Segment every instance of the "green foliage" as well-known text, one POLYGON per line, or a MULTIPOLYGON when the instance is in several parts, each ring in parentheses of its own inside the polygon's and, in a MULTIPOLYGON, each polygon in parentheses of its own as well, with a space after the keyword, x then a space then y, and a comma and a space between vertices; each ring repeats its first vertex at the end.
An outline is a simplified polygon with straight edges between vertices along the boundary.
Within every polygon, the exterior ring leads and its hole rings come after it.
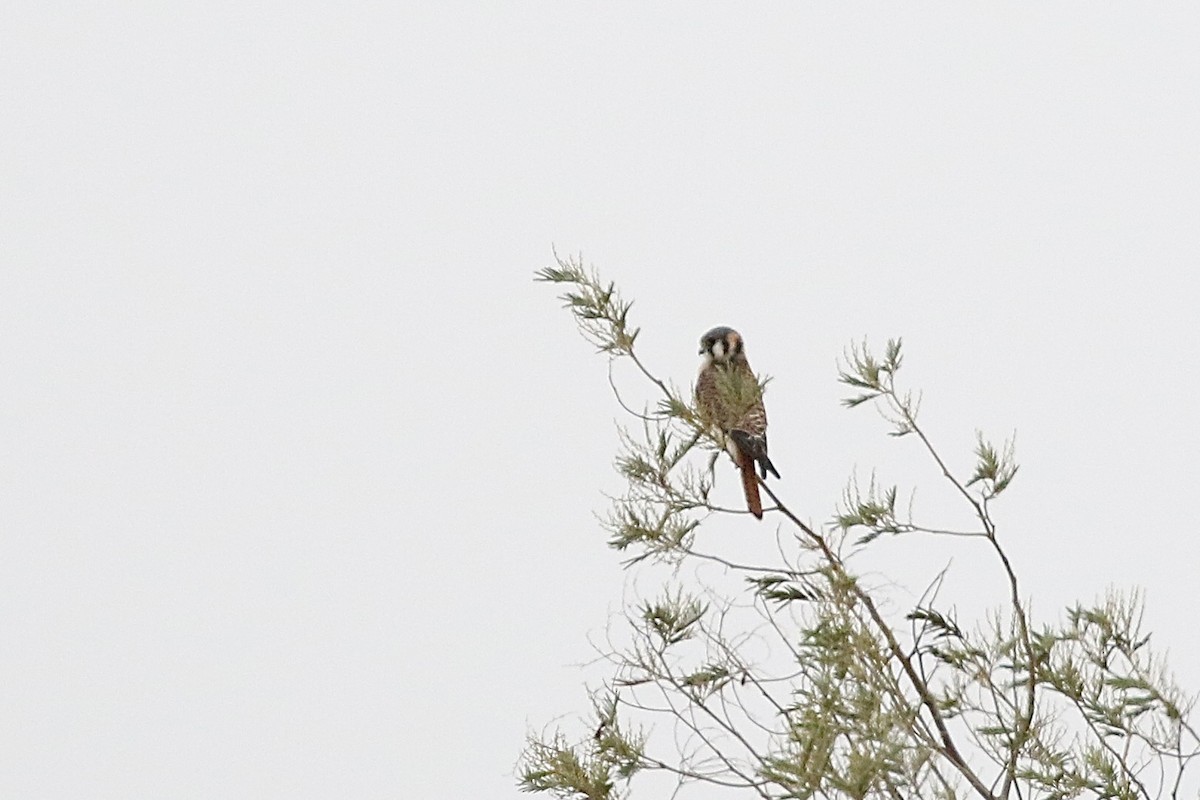
POLYGON ((889 340, 883 358, 878 360, 871 352, 866 342, 861 345, 852 344, 845 353, 846 365, 839 370, 838 380, 845 385, 865 391, 841 401, 847 408, 853 408, 865 403, 888 395, 893 387, 893 378, 900 368, 903 360, 901 352, 902 339, 889 340))
POLYGON ((843 495, 843 501, 834 518, 835 525, 845 533, 855 528, 866 528, 867 532, 861 535, 856 544, 865 544, 886 533, 898 533, 914 531, 915 527, 910 523, 901 522, 896 515, 897 488, 893 486, 881 491, 877 488, 873 475, 866 492, 860 490, 856 481, 851 481, 843 495))
POLYGON ((654 636, 665 646, 677 644, 691 637, 697 624, 708 610, 704 604, 677 591, 673 596, 665 596, 656 602, 643 604, 640 613, 646 631, 654 636))
POLYGON ((983 438, 982 434, 977 434, 978 441, 975 453, 978 459, 973 476, 966 483, 967 487, 982 482, 984 498, 989 499, 997 496, 1007 488, 1016 474, 1019 467, 1014 461, 1014 448, 1012 442, 1006 442, 1002 449, 998 450, 983 438))
POLYGON ((633 303, 622 300, 613 283, 602 284, 594 271, 588 273, 579 261, 557 259, 557 266, 544 268, 535 273, 535 280, 566 285, 570 287, 560 298, 575 317, 584 335, 595 344, 600 352, 629 355, 639 333, 638 329, 629 327, 627 319, 633 303))
MULTIPOLYGON (((622 432, 615 467, 627 486, 603 521, 611 546, 626 556, 626 564, 668 565, 674 578, 654 599, 627 602, 623 642, 610 631, 598 654, 609 670, 579 742, 558 731, 530 738, 521 761, 520 788, 575 800, 610 800, 633 792, 637 776, 648 771, 674 776, 681 798, 695 784, 760 798, 983 798, 987 800, 1178 797, 1185 770, 1200 750, 1200 738, 1190 723, 1194 700, 1177 686, 1141 628, 1141 596, 1111 592, 1099 603, 1069 607, 1061 619, 1034 620, 992 515, 996 500, 1011 486, 1018 469, 1011 439, 996 447, 979 433, 970 474, 952 471, 918 421, 919 401, 897 381, 904 361, 899 338, 876 355, 865 342, 848 347, 837 380, 855 391, 842 402, 850 409, 872 404, 891 426, 888 433, 923 451, 939 469, 947 496, 967 505, 974 522, 962 531, 914 520, 912 510, 898 508, 898 488, 851 480, 827 525, 815 530, 766 484, 780 559, 766 564, 741 564, 721 552, 726 536, 698 537, 706 525, 742 511, 717 506, 709 499, 723 443, 689 400, 642 362, 635 347, 639 331, 629 320, 631 304, 576 260, 559 261, 536 277, 565 287, 563 299, 586 338, 610 359, 610 385, 633 425, 622 432), (846 560, 884 535, 961 537, 994 566, 1007 590, 979 623, 960 620, 937 579, 914 604, 877 575, 857 575, 846 560), (612 361, 630 361, 657 397, 645 413, 628 407, 611 372, 612 361), (723 587, 679 577, 685 567, 716 565, 733 582, 723 587), (629 718, 660 723, 651 734, 625 727, 629 718)), ((760 400, 767 382, 730 375, 719 389, 730 405, 760 400)))
POLYGON ((615 791, 617 781, 628 781, 644 764, 645 735, 639 731, 632 733, 624 731, 618 721, 619 695, 614 693, 593 696, 594 733, 587 741, 571 744, 560 732, 546 738, 530 736, 520 768, 519 788, 527 792, 545 792, 566 800, 611 800, 619 796, 615 791))
POLYGON ((818 591, 811 583, 799 581, 795 576, 773 575, 746 577, 746 581, 755 587, 755 593, 766 600, 781 604, 785 604, 798 601, 809 601, 819 599, 818 591))

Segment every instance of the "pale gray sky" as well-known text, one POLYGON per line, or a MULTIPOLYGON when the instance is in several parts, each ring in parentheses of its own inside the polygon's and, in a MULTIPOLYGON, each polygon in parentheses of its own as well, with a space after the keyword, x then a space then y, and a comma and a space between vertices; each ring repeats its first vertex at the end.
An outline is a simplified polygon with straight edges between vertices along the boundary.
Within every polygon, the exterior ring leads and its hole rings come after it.
MULTIPOLYGON (((870 413, 840 410, 833 361, 850 339, 906 337, 909 382, 925 390, 924 421, 962 470, 978 427, 1001 439, 1016 429, 1022 473, 995 512, 1039 615, 1117 585, 1147 588, 1149 625, 1184 683, 1200 689, 1195 589, 1200 553, 1192 527, 1200 427, 1195 411, 1200 285, 1200 14, 1191 3, 1055 3, 1030 6, 565 4, 16 3, 0 27, 0 487, 0 796, 41 798, 516 797, 511 770, 527 729, 585 708, 578 667, 627 582, 592 517, 613 487, 614 408, 603 367, 532 272, 560 253, 580 252, 635 299, 646 359, 681 385, 694 376, 698 334, 718 323, 740 328, 757 369, 771 374, 772 449, 787 498, 815 520, 825 520, 853 468, 924 486, 917 500, 938 509, 935 472, 870 413)), ((919 577, 944 566, 947 549, 916 538, 879 542, 879 568, 919 577)), ((983 556, 957 548, 955 589, 985 603, 1003 589, 983 556)), ((757 542, 774 528, 742 518, 713 525, 712 542, 757 542)))

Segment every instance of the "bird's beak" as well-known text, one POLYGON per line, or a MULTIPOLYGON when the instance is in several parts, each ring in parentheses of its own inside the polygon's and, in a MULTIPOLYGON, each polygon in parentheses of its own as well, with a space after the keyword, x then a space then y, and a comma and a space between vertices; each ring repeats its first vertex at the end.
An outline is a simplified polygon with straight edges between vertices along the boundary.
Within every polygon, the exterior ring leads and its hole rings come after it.
POLYGON ((698 352, 698 354, 703 355, 706 351, 705 349, 702 345, 698 352))

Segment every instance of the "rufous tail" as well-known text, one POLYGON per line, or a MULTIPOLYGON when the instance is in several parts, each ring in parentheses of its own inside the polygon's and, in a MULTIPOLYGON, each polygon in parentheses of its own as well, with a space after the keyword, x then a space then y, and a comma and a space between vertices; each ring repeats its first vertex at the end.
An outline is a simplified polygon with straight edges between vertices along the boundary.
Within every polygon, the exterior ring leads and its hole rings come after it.
POLYGON ((762 519, 763 513, 758 482, 755 472, 753 460, 747 458, 739 467, 748 509, 756 518, 762 519))

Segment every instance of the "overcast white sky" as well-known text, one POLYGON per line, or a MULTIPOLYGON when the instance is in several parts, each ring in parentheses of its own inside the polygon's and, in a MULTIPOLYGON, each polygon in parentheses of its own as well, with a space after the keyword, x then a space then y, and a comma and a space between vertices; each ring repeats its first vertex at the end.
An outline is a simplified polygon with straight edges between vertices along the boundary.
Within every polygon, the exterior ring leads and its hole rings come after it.
MULTIPOLYGON (((527 730, 584 708, 582 663, 627 581, 592 517, 613 487, 614 408, 603 371, 546 288, 529 280, 552 252, 581 253, 634 297, 647 361, 683 386, 694 376, 698 335, 717 323, 741 329, 755 368, 771 374, 772 451, 786 498, 817 521, 827 518, 851 469, 914 483, 937 509, 936 474, 869 412, 838 409, 834 359, 850 339, 906 337, 909 382, 925 390, 924 419, 957 468, 967 469, 975 429, 1017 437, 1022 473, 996 513, 1037 613, 1047 616, 1110 585, 1146 587, 1149 625, 1184 683, 1200 689, 1200 638, 1196 632, 1197 355, 1200 351, 1200 14, 1191 3, 1054 3, 971 10, 976 4, 847 4, 238 3, 15 3, 0 26, 0 742, 0 796, 44 798, 516 797, 511 770, 527 730)), ((880 567, 919 576, 945 565, 945 551, 918 539, 880 541, 880 567)), ((978 553, 955 550, 963 602, 1001 600, 999 579, 978 553)), ((745 518, 719 522, 711 541, 754 542, 774 529, 745 518)))

